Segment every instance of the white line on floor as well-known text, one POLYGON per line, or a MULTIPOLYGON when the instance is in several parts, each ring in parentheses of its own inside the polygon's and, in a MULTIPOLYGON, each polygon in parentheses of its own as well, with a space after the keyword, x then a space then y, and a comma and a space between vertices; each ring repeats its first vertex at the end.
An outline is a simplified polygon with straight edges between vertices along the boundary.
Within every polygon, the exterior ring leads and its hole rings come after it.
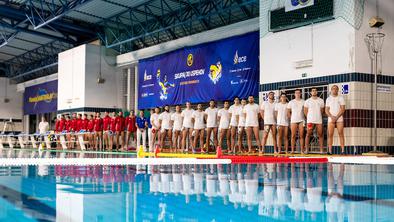
POLYGON ((157 165, 190 164, 230 164, 232 160, 228 159, 207 159, 185 158, 63 158, 65 159, 57 158, 5 158, 0 160, 0 166, 10 166, 33 165, 75 165, 79 166, 84 165, 157 165))

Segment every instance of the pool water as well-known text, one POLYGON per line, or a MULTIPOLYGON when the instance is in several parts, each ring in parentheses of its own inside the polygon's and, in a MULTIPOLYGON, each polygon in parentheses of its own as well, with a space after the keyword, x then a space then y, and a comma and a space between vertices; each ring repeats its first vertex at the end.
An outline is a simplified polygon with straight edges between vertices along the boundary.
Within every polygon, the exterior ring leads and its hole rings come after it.
MULTIPOLYGON (((302 163, 304 164, 190 165, 175 165, 153 166, 135 165, 129 166, 28 166, 0 167, 0 221, 65 221, 69 222, 90 221, 100 222, 135 221, 355 221, 394 221, 394 167, 384 165, 315 164, 302 163)), ((52 157, 60 154, 55 152, 52 157)))

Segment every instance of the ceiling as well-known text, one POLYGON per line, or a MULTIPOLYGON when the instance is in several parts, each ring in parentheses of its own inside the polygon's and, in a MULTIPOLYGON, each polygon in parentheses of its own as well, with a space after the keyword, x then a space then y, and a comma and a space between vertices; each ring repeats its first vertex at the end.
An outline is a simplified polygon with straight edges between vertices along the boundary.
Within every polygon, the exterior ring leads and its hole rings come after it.
POLYGON ((120 54, 147 47, 208 30, 253 18, 258 17, 259 13, 259 0, 0 0, 0 76, 7 76, 16 82, 20 82, 57 72, 57 53, 98 39, 108 48, 112 48, 120 54))

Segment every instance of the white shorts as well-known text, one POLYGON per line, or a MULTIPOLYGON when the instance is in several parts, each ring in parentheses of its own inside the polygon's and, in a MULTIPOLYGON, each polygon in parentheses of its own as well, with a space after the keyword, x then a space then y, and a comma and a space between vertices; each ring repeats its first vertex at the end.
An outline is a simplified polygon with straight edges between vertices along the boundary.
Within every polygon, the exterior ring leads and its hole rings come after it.
POLYGON ((173 128, 172 131, 182 131, 182 128, 173 128))
MULTIPOLYGON (((344 120, 343 121, 343 117, 342 115, 339 119, 338 118, 336 122, 343 122, 344 120)), ((328 119, 328 123, 332 122, 331 118, 329 116, 328 119)))

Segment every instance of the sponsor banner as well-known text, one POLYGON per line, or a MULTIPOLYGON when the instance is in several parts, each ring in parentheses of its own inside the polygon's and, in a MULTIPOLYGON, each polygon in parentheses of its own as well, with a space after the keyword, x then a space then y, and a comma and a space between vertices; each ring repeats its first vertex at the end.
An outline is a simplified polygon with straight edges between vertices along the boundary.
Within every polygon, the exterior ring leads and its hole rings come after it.
POLYGON ((287 12, 303 8, 314 5, 314 0, 286 0, 285 3, 285 11, 287 12))
POLYGON ((57 101, 58 81, 56 80, 25 88, 23 108, 24 108, 24 115, 39 114, 44 113, 57 112, 57 101))
POLYGON ((138 70, 139 75, 138 86, 138 109, 150 108, 158 106, 182 104, 188 101, 193 103, 206 102, 212 99, 221 101, 231 99, 237 96, 241 98, 251 95, 258 96, 259 76, 259 35, 257 31, 240 36, 233 37, 192 47, 185 48, 161 55, 139 61, 138 70))

